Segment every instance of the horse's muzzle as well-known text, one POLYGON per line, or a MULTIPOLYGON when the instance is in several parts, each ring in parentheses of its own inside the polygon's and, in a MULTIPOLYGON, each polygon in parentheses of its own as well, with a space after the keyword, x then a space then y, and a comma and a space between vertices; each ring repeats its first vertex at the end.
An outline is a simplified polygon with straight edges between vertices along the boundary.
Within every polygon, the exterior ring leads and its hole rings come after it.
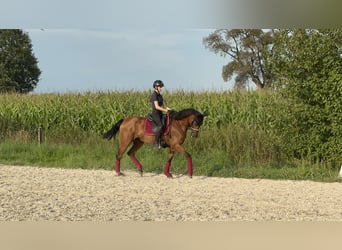
POLYGON ((191 126, 191 137, 197 138, 198 137, 199 129, 193 128, 191 126))

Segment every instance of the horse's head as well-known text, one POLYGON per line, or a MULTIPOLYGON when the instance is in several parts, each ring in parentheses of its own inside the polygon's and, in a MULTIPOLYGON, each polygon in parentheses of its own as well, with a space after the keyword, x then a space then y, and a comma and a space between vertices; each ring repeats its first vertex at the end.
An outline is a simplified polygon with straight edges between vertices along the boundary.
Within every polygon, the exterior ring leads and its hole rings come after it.
POLYGON ((195 114, 193 119, 190 125, 191 132, 191 136, 196 138, 198 135, 200 128, 200 127, 203 123, 204 117, 208 115, 207 114, 206 112, 202 114, 198 112, 199 113, 195 114))
POLYGON ((197 137, 199 132, 200 127, 203 123, 204 117, 208 115, 206 112, 203 114, 194 109, 190 108, 186 109, 185 109, 179 112, 175 112, 173 116, 173 119, 178 120, 183 120, 183 122, 184 126, 190 128, 192 132, 191 131, 191 136, 193 137, 197 137))

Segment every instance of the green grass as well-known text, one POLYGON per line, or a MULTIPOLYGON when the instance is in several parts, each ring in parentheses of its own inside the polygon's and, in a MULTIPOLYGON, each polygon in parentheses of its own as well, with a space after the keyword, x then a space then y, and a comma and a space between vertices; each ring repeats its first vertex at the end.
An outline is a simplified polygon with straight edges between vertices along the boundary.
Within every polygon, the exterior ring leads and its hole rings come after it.
POLYGON ((91 152, 89 155, 89 148, 83 145, 78 146, 76 147, 72 145, 44 145, 38 146, 34 144, 19 144, 6 142, 1 144, 0 149, 2 155, 1 160, 2 164, 25 165, 70 168, 81 168, 85 169, 96 168, 105 168, 110 164, 100 157, 103 153, 99 147, 93 147, 91 152))

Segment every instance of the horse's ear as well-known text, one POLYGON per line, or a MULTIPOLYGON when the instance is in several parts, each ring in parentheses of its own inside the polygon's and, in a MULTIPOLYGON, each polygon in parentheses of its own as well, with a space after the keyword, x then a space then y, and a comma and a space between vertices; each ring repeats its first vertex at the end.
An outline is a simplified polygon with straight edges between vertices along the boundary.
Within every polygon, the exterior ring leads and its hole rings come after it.
POLYGON ((206 111, 202 114, 205 118, 205 116, 209 116, 209 113, 206 111))

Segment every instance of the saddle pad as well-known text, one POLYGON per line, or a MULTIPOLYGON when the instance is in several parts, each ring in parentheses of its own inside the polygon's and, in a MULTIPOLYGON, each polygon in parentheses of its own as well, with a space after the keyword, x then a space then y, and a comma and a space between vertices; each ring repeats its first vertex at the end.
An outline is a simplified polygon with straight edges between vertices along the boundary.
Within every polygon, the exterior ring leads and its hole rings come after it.
POLYGON ((153 121, 148 120, 150 119, 145 119, 144 128, 144 133, 148 135, 154 135, 155 133, 153 131, 153 125, 154 125, 153 121))
MULTIPOLYGON (((148 119, 145 119, 144 126, 144 133, 147 135, 155 135, 155 132, 153 131, 154 123, 154 122, 148 119)), ((162 132, 164 134, 162 135, 167 135, 169 132, 170 124, 170 120, 168 116, 166 119, 166 128, 164 128, 162 132)))

